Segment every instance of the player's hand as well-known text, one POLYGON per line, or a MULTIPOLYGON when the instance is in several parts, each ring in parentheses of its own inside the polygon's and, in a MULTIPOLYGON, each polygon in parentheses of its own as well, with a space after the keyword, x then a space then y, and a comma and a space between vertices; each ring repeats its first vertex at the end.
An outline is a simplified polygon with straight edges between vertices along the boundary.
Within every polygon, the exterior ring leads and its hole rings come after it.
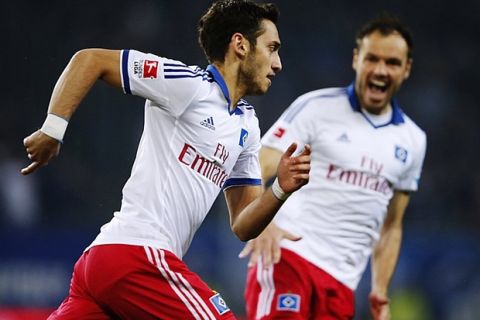
POLYGON ((277 175, 279 184, 282 190, 286 193, 291 193, 297 190, 308 182, 309 176, 311 157, 311 149, 309 145, 305 145, 303 151, 297 156, 292 156, 297 148, 297 143, 292 143, 281 158, 277 170, 277 175))
POLYGON ((27 175, 33 172, 39 168, 48 164, 48 162, 59 154, 61 143, 57 140, 45 134, 39 130, 38 130, 29 136, 24 139, 23 141, 28 157, 31 161, 29 165, 21 170, 22 175, 27 175))
POLYGON ((286 239, 294 241, 299 241, 301 237, 292 234, 278 227, 274 223, 270 223, 260 235, 256 238, 247 242, 247 243, 243 249, 239 254, 239 258, 243 258, 250 255, 250 258, 248 263, 248 267, 254 266, 261 257, 264 269, 268 269, 271 265, 280 261, 281 255, 281 250, 279 244, 282 239, 286 239))
POLYGON ((389 304, 389 299, 384 295, 377 294, 372 292, 369 296, 370 309, 374 320, 390 320, 391 318, 389 304))

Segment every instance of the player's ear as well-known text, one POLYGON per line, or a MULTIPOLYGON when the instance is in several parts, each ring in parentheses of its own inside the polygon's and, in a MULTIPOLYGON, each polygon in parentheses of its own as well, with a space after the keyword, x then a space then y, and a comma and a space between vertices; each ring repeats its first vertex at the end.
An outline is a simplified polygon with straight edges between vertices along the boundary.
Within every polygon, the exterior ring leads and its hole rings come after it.
POLYGON ((353 50, 352 61, 352 67, 355 71, 357 69, 358 59, 359 52, 358 48, 354 48, 353 50))
POLYGON ((250 49, 250 44, 248 40, 240 33, 234 33, 232 36, 230 43, 230 46, 237 56, 242 59, 247 55, 250 49))
POLYGON ((406 65, 406 69, 404 77, 404 80, 408 79, 410 75, 413 62, 413 60, 414 59, 410 58, 408 59, 407 60, 406 65))

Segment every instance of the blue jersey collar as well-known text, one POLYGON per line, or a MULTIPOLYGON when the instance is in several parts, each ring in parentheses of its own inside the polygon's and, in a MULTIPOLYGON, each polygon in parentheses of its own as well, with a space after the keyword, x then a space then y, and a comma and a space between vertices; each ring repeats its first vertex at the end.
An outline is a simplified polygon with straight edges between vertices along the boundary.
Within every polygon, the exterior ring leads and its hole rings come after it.
POLYGON ((234 108, 236 109, 230 110, 231 101, 227 85, 226 85, 225 81, 220 73, 216 67, 212 65, 208 65, 206 69, 207 71, 211 73, 214 80, 219 86, 221 89, 224 96, 227 101, 227 108, 230 114, 230 115, 235 114, 236 114, 237 107, 234 108))
MULTIPOLYGON (((405 122, 403 115, 403 113, 398 103, 395 99, 391 99, 392 113, 392 118, 388 124, 387 122, 384 126, 391 124, 397 125, 405 122)), ((354 111, 359 112, 363 114, 357 95, 355 91, 354 82, 347 87, 348 96, 349 100, 351 106, 354 111)), ((366 118, 369 122, 368 118, 366 118)))

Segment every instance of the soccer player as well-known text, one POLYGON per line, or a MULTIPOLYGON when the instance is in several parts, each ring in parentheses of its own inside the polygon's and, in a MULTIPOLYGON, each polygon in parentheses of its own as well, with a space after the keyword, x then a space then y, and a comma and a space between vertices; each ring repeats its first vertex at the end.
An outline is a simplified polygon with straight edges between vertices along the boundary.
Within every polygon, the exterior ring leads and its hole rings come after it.
POLYGON ((309 179, 310 147, 305 146, 299 155, 293 156, 297 144, 292 144, 283 155, 278 168, 278 179, 273 188, 263 192, 258 154, 260 147, 260 131, 253 107, 241 98, 246 95, 266 93, 274 76, 282 69, 279 54, 280 41, 276 26, 278 12, 274 4, 257 4, 248 0, 216 1, 199 21, 199 41, 210 63, 206 70, 186 65, 179 61, 131 50, 86 49, 75 54, 60 77, 53 91, 46 119, 42 127, 23 141, 32 163, 22 170, 22 174, 30 174, 57 156, 69 120, 93 84, 99 79, 130 94, 146 98, 144 129, 131 175, 124 187, 121 207, 110 222, 103 226, 98 236, 84 252, 75 265, 68 296, 49 319, 235 319, 220 294, 212 290, 181 261, 193 237, 222 188, 228 205, 232 231, 243 241, 256 237, 269 223, 282 203, 282 199, 305 184, 309 179))
POLYGON ((389 319, 388 286, 396 265, 402 236, 402 220, 412 191, 417 189, 426 148, 426 135, 400 108, 393 96, 410 74, 412 63, 412 36, 395 17, 384 14, 370 21, 359 30, 353 55, 353 68, 356 73, 355 81, 347 87, 322 89, 307 93, 296 99, 264 136, 260 159, 264 181, 275 175, 275 168, 291 141, 306 143, 312 146, 310 183, 287 199, 272 222, 258 238, 247 243, 239 257, 250 256, 245 295, 248 319, 352 319, 354 315, 354 291, 372 255, 372 285, 369 301, 374 319, 389 319))

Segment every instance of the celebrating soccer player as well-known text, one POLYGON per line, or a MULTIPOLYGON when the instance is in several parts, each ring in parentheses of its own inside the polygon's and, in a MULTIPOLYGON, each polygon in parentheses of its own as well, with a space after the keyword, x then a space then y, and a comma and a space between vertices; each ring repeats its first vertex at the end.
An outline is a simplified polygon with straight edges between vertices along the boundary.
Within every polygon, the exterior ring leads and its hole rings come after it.
POLYGON ((28 174, 45 165, 58 154, 70 118, 94 83, 99 79, 130 94, 146 98, 144 129, 131 175, 124 187, 121 207, 110 222, 103 226, 99 234, 79 259, 75 266, 68 296, 48 319, 234 319, 233 314, 219 294, 212 290, 181 261, 194 235, 222 188, 228 205, 232 230, 243 241, 255 238, 267 226, 287 196, 308 182, 310 167, 310 149, 307 144, 295 157, 296 144, 292 144, 282 156, 278 166, 278 178, 272 189, 263 192, 258 154, 260 147, 260 130, 253 107, 241 98, 246 95, 266 93, 274 77, 282 68, 279 55, 280 41, 276 25, 278 11, 273 4, 257 4, 249 0, 227 0, 215 2, 198 22, 199 41, 210 63, 206 69, 186 65, 179 61, 131 50, 86 49, 75 54, 59 79, 54 89, 43 126, 23 141, 31 162, 21 173, 28 174))
POLYGON ((412 191, 416 191, 426 149, 426 135, 400 108, 393 96, 410 74, 412 63, 412 38, 409 32, 397 19, 385 14, 367 23, 358 33, 353 54, 353 68, 356 73, 355 81, 347 87, 321 89, 302 95, 288 108, 262 139, 263 147, 259 155, 265 181, 275 175, 275 168, 284 151, 293 140, 312 145, 312 170, 309 184, 288 198, 272 222, 260 236, 246 245, 240 256, 251 254, 245 295, 248 319, 352 319, 354 314, 354 292, 372 254, 372 288, 369 298, 371 310, 375 320, 389 320, 388 286, 396 265, 402 236, 402 220, 412 191))

